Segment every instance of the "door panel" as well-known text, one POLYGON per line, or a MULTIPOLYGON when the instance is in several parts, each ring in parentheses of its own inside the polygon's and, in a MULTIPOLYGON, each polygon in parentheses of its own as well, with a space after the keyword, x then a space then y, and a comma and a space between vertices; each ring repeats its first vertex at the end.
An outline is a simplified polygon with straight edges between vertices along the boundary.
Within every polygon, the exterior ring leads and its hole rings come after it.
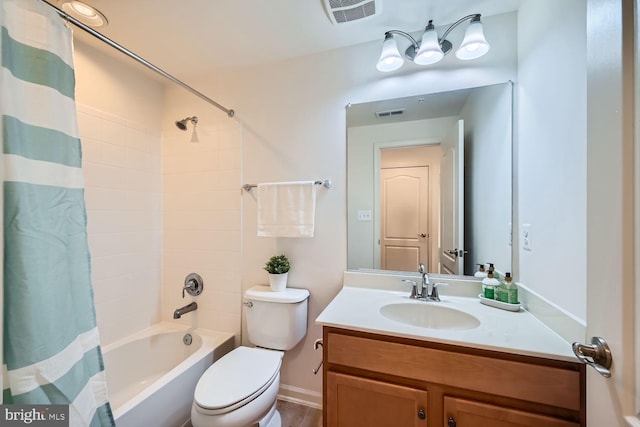
POLYGON ((473 401, 450 397, 444 397, 445 419, 445 426, 468 427, 573 427, 579 427, 579 423, 573 422, 527 412, 473 401))
POLYGON ((640 107, 637 84, 640 80, 634 66, 639 54, 633 40, 640 41, 635 21, 638 15, 637 1, 588 0, 587 7, 587 237, 587 335, 583 341, 587 343, 595 336, 604 338, 610 347, 613 360, 611 378, 607 379, 591 368, 587 368, 587 426, 613 426, 640 425, 637 415, 640 405, 633 372, 638 368, 639 350, 633 320, 640 318, 640 309, 635 296, 640 279, 638 264, 640 213, 639 164, 633 162, 640 148, 635 122, 639 120, 635 109, 640 107), (604 49, 608 50, 606 56, 599 55, 604 49))
POLYGON ((407 271, 415 271, 421 262, 428 266, 429 258, 428 248, 429 166, 423 167, 391 168, 381 170, 381 268, 386 270, 407 271))
POLYGON ((334 427, 427 427, 427 391, 419 389, 376 381, 349 375, 327 372, 327 427, 334 427))

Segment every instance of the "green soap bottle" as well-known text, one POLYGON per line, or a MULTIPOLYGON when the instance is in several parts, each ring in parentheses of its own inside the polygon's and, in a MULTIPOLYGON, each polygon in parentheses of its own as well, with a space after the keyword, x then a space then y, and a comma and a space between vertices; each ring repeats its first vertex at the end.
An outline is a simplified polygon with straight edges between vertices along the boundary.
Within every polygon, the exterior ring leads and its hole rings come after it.
POLYGON ((496 289, 500 282, 493 277, 493 271, 489 270, 487 274, 487 277, 482 280, 483 296, 488 299, 496 299, 496 289))
POLYGON ((503 284, 500 287, 502 288, 500 292, 501 297, 500 301, 512 304, 519 304, 518 297, 518 290, 516 284, 512 283, 512 279, 511 275, 508 271, 505 275, 503 284))

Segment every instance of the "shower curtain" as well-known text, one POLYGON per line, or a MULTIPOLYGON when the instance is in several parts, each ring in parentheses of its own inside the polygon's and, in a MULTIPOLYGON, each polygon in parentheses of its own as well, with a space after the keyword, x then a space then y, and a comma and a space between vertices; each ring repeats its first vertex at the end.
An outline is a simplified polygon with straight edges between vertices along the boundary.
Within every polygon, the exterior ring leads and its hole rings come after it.
POLYGON ((4 265, 3 396, 4 404, 54 404, 69 405, 69 421, 72 426, 94 426, 115 425, 108 400, 104 370, 94 309, 87 238, 84 188, 74 95, 75 85, 71 31, 50 7, 37 0, 2 0, 0 8, 1 34, 0 103, 3 155, 2 161, 4 202, 4 265))

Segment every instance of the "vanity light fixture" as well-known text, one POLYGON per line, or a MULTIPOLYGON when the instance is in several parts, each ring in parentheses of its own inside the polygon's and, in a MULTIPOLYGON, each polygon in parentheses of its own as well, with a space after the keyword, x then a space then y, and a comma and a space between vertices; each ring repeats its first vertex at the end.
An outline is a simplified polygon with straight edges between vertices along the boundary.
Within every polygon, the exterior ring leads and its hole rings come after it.
POLYGON ((436 63, 452 50, 452 43, 446 39, 450 32, 459 25, 468 20, 470 21, 463 40, 456 52, 456 57, 462 60, 471 60, 481 57, 489 51, 491 45, 485 40, 480 14, 471 14, 460 19, 453 24, 439 38, 432 20, 429 20, 421 39, 420 43, 408 33, 397 30, 386 31, 381 54, 376 66, 379 71, 384 72, 395 71, 403 65, 404 59, 400 53, 394 35, 401 35, 412 43, 405 51, 404 56, 419 65, 428 65, 436 63))
POLYGON ((71 1, 62 1, 61 6, 62 10, 85 24, 94 27, 106 26, 108 22, 107 18, 98 10, 92 6, 82 1, 73 0, 71 1))
POLYGON ((187 126, 190 121, 193 125, 193 131, 192 136, 190 142, 194 143, 198 143, 199 139, 196 131, 196 127, 198 122, 198 116, 191 116, 193 117, 188 117, 181 120, 176 121, 175 124, 180 130, 185 131, 187 130, 187 126))

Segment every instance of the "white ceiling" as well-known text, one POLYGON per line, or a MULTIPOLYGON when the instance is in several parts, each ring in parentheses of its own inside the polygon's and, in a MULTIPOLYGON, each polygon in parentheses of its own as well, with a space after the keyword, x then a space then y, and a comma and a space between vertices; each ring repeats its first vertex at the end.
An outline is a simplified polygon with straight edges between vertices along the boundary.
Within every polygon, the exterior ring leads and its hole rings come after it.
MULTIPOLYGON (((98 29, 104 35, 167 72, 181 79, 206 75, 215 70, 255 66, 270 62, 302 56, 377 40, 382 42, 385 30, 394 29, 419 34, 430 18, 436 26, 450 24, 465 15, 476 13, 488 16, 517 10, 522 0, 381 0, 382 12, 374 17, 342 24, 332 24, 326 14, 322 0, 85 0, 108 16, 109 25, 98 29)), ((75 29, 76 37, 114 55, 123 55, 79 29, 75 29)), ((62 0, 46 0, 53 4, 59 4, 62 0)))

